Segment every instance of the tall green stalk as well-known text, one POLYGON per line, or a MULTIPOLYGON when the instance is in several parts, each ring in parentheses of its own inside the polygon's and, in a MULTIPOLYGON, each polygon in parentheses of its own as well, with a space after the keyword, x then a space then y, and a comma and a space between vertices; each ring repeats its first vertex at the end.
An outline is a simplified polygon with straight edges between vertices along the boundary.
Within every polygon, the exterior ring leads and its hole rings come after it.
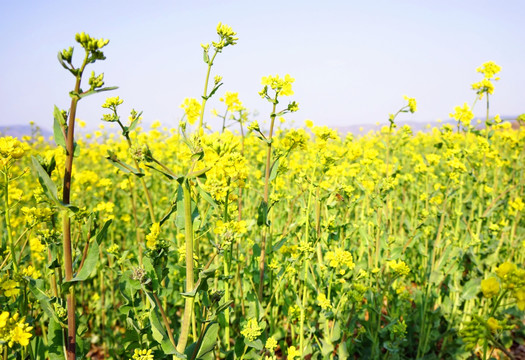
MULTIPOLYGON (((270 187, 270 175, 271 165, 272 143, 273 132, 276 115, 277 97, 276 93, 271 114, 271 121, 269 133, 267 140, 267 155, 266 159, 264 192, 263 196, 264 210, 266 213, 265 219, 267 217, 270 187)), ((258 296, 260 301, 262 301, 264 286, 265 263, 267 238, 270 227, 265 224, 262 226, 264 226, 261 243, 261 252, 259 266, 259 271, 260 275, 259 280, 258 296)))

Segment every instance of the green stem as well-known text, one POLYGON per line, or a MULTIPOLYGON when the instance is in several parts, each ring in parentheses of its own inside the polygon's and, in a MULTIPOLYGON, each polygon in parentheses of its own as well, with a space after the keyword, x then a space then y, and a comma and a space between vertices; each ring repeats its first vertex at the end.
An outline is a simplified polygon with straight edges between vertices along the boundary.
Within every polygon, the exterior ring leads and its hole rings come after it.
MULTIPOLYGON (((193 290, 194 286, 193 246, 193 228, 191 208, 191 199, 190 184, 186 181, 183 185, 183 198, 185 221, 185 235, 186 257, 186 282, 185 291, 188 292, 193 290)), ((194 300, 191 296, 185 299, 185 306, 181 329, 181 332, 177 346, 177 351, 183 354, 186 347, 191 323, 191 316, 193 309, 194 300)))
MULTIPOLYGON (((276 115, 277 98, 278 96, 277 93, 273 102, 273 107, 271 115, 271 123, 269 133, 267 140, 267 153, 265 175, 264 196, 263 201, 266 206, 265 210, 266 214, 265 219, 267 218, 268 214, 268 207, 270 184, 269 178, 270 176, 271 159, 272 149, 272 141, 273 131, 276 115)), ((264 286, 264 280, 266 249, 267 235, 269 228, 265 222, 262 236, 261 247, 261 252, 259 266, 259 274, 260 272, 258 293, 259 301, 263 302, 262 301, 264 286)))
POLYGON ((203 99, 201 105, 201 111, 199 121, 199 130, 202 129, 203 125, 203 121, 204 111, 207 100, 207 94, 208 84, 211 68, 213 66, 213 62, 215 58, 218 53, 217 49, 211 59, 208 63, 208 67, 206 76, 205 81, 205 83, 203 95, 203 99))
MULTIPOLYGON (((80 97, 74 96, 71 101, 69 118, 66 141, 66 155, 65 168, 63 180, 63 195, 62 200, 65 205, 70 204, 71 184, 74 154, 74 129, 77 106, 80 97)), ((67 295, 67 339, 66 343, 67 349, 67 360, 76 360, 76 325, 75 312, 74 287, 71 286, 67 295)), ((66 282, 73 278, 72 258, 71 225, 68 210, 63 210, 63 249, 65 278, 66 282)), ((79 70, 76 80, 74 92, 79 94, 82 74, 87 63, 89 52, 86 50, 86 55, 82 66, 79 70)))
MULTIPOLYGON (((301 358, 304 358, 304 329, 305 315, 305 311, 307 296, 307 278, 308 264, 308 260, 309 259, 305 258, 303 285, 302 303, 301 307, 300 320, 300 332, 299 337, 300 345, 300 350, 301 358)), ((308 242, 309 238, 309 216, 310 212, 312 195, 312 191, 310 189, 309 193, 306 211, 305 237, 305 241, 308 242)), ((303 255, 307 256, 308 254, 303 255)))

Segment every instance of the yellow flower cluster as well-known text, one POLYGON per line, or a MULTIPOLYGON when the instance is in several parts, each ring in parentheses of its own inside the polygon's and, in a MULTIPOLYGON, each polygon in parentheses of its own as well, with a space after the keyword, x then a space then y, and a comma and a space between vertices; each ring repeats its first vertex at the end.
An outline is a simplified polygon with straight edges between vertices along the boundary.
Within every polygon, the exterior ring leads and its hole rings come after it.
POLYGON ((23 156, 26 150, 22 143, 16 138, 10 136, 5 137, 0 137, 0 166, 6 166, 11 163, 11 161, 19 159, 23 156))
POLYGON ((229 45, 235 45, 238 40, 238 38, 234 36, 237 35, 229 25, 223 24, 220 21, 217 26, 217 33, 220 37, 221 40, 218 42, 212 42, 213 46, 217 49, 216 50, 220 51, 225 47, 229 45))
POLYGON ((319 293, 317 297, 317 301, 320 307, 324 310, 328 310, 332 308, 332 306, 330 300, 331 299, 328 299, 324 293, 319 293))
POLYGON ((292 360, 293 360, 296 358, 301 356, 300 350, 298 349, 294 346, 290 346, 288 349, 288 355, 287 359, 292 360))
POLYGON ((392 260, 387 262, 388 267, 397 275, 400 276, 405 276, 409 274, 410 273, 410 269, 406 264, 405 262, 400 260, 396 261, 397 260, 392 260))
POLYGON ((215 226, 214 233, 219 237, 220 241, 221 249, 229 245, 233 242, 238 239, 247 232, 246 223, 244 220, 238 221, 233 221, 225 222, 221 220, 218 220, 215 226))
POLYGON ((409 112, 414 113, 417 111, 417 104, 415 98, 411 98, 406 95, 404 95, 404 99, 408 101, 409 112))
MULTIPOLYGON (((266 76, 262 78, 262 85, 268 86, 275 91, 277 96, 290 96, 294 94, 292 87, 292 83, 296 80, 287 73, 283 79, 279 75, 271 76, 273 75, 266 76)), ((266 92, 263 93, 266 94, 266 92)))
POLYGON ((465 126, 467 127, 469 126, 471 121, 474 117, 474 115, 467 103, 464 103, 463 107, 459 106, 454 107, 455 112, 454 113, 450 113, 449 116, 461 123, 465 126))
POLYGON ((151 349, 136 349, 135 348, 134 353, 131 359, 134 360, 154 360, 154 357, 151 349))
POLYGON ((202 108, 201 103, 200 103, 194 98, 185 98, 183 102, 180 107, 184 109, 185 113, 187 119, 190 124, 194 124, 196 120, 198 120, 200 117, 201 112, 202 108))
POLYGON ((2 350, 2 344, 5 343, 11 348, 16 344, 23 346, 29 345, 29 340, 32 336, 31 331, 33 328, 26 323, 24 317, 20 318, 18 312, 11 316, 9 312, 3 311, 0 315, 0 353, 2 350))
POLYGON ((327 252, 325 258, 331 268, 338 270, 339 274, 343 275, 347 272, 345 271, 354 269, 355 265, 352 254, 348 251, 341 248, 336 248, 335 250, 327 252))
POLYGON ((241 330, 241 335, 245 337, 246 340, 250 342, 253 341, 262 334, 263 328, 259 326, 258 322, 255 318, 251 318, 244 326, 242 332, 241 330))
POLYGON ((501 71, 501 67, 498 65, 493 61, 490 61, 486 62, 476 69, 476 71, 483 74, 485 78, 489 79, 493 77, 501 71))
POLYGON ((20 292, 19 283, 16 281, 12 279, 11 280, 7 274, 0 279, 0 289, 5 297, 17 296, 20 292))
POLYGON ((156 250, 158 245, 158 238, 160 234, 160 223, 156 222, 151 225, 149 234, 147 235, 146 236, 146 247, 151 250, 156 250))
POLYGON ((222 98, 218 99, 221 101, 225 103, 227 107, 228 111, 233 112, 243 109, 242 102, 239 100, 238 96, 238 92, 231 92, 227 91, 222 98))

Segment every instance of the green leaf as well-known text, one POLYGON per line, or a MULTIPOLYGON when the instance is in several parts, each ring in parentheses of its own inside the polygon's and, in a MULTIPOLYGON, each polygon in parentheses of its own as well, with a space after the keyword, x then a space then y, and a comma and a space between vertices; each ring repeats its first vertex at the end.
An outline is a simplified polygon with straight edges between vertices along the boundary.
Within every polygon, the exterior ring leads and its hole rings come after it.
POLYGON ((48 356, 49 360, 64 360, 64 349, 63 351, 64 343, 64 332, 59 322, 53 319, 51 319, 48 326, 48 356))
POLYGON ((252 341, 246 341, 246 339, 245 338, 244 342, 246 346, 254 348, 259 351, 263 349, 263 344, 261 340, 259 339, 252 341))
POLYGON ((149 292, 145 292, 149 299, 152 307, 149 313, 149 317, 150 321, 153 338, 161 345, 163 351, 165 355, 173 354, 180 358, 186 358, 183 354, 178 353, 175 347, 171 342, 161 322, 157 309, 156 303, 152 296, 149 292))
POLYGON ((469 280, 463 287, 463 290, 461 295, 461 299, 465 300, 470 300, 477 296, 480 290, 481 283, 481 279, 477 278, 469 280))
POLYGON ((29 288, 31 292, 39 302, 42 309, 47 316, 51 319, 59 322, 59 320, 56 316, 53 306, 51 304, 51 300, 45 292, 44 280, 40 279, 30 279, 29 284, 29 288))
POLYGON ((182 185, 179 185, 177 191, 177 196, 176 200, 177 206, 177 212, 176 225, 178 229, 183 230, 185 227, 184 207, 183 194, 183 190, 182 185))
POLYGON ((218 307, 214 312, 215 316, 216 315, 220 313, 226 309, 234 303, 234 300, 229 300, 218 307))
POLYGON ((169 210, 168 211, 160 221, 159 223, 161 227, 167 220, 168 220, 172 213, 176 211, 177 207, 176 203, 172 203, 169 210))
POLYGON ((224 83, 219 83, 219 85, 218 83, 207 97, 207 99, 211 98, 215 93, 223 84, 224 83))
POLYGON ((61 110, 55 105, 54 108, 54 114, 53 112, 54 117, 53 134, 55 142, 57 145, 63 147, 65 150, 66 146, 64 132, 63 126, 61 125, 66 123, 66 120, 63 118, 61 110))
POLYGON ((195 285, 193 290, 180 294, 184 297, 195 297, 198 291, 206 287, 207 287, 207 282, 208 278, 213 278, 217 269, 217 268, 209 268, 205 270, 204 270, 199 273, 199 278, 196 284, 195 285))
POLYGON ((49 176, 45 170, 34 156, 31 156, 32 160, 33 168, 36 170, 39 182, 43 189, 45 195, 55 204, 59 206, 61 205, 58 199, 57 194, 57 190, 56 186, 49 176))
MULTIPOLYGON (((93 90, 88 91, 80 94, 78 94, 78 96, 80 99, 97 93, 118 89, 118 87, 114 86, 113 87, 109 87, 93 90)), ((75 96, 77 94, 72 94, 72 96, 75 96)))
POLYGON ((269 181, 271 182, 272 181, 276 178, 279 165, 279 160, 277 159, 273 164, 270 171, 269 181))
POLYGON ((77 282, 86 280, 94 270, 99 259, 99 245, 106 237, 108 228, 112 222, 111 218, 110 220, 106 221, 99 233, 96 236, 95 240, 91 242, 86 258, 82 267, 75 277, 68 282, 77 282))
POLYGON ((197 182, 197 189, 202 198, 208 202, 213 208, 217 208, 218 206, 217 204, 208 192, 205 191, 201 186, 200 182, 197 182))
MULTIPOLYGON (((210 59, 209 60, 208 50, 207 52, 204 48, 203 51, 203 59, 206 64, 208 64, 210 59)), ((60 52, 59 55, 60 57, 60 52)))
POLYGON ((112 151, 108 150, 108 155, 106 158, 113 166, 117 167, 117 168, 125 173, 132 174, 138 177, 142 177, 146 175, 145 174, 136 169, 129 165, 119 160, 116 156, 112 151))
POLYGON ((180 177, 175 177, 172 175, 166 172, 165 171, 148 164, 145 164, 145 166, 151 169, 155 170, 160 173, 166 176, 168 179, 173 180, 178 180, 179 178, 180 177))
POLYGON ((258 207, 258 211, 257 224, 260 226, 264 225, 269 226, 268 219, 268 204, 263 199, 258 207))
POLYGON ((142 110, 135 118, 127 128, 126 134, 128 134, 135 129, 139 122, 140 118, 142 114, 142 110))
POLYGON ((274 244, 272 248, 272 252, 275 252, 279 250, 284 244, 287 240, 287 237, 282 237, 278 242, 274 244))
MULTIPOLYGON (((195 359, 202 359, 208 354, 213 351, 217 343, 217 339, 219 328, 219 324, 216 322, 209 322, 204 330, 204 334, 202 338, 202 342, 197 344, 198 348, 197 353, 195 359)), ((192 352, 195 353, 195 350, 192 352)))

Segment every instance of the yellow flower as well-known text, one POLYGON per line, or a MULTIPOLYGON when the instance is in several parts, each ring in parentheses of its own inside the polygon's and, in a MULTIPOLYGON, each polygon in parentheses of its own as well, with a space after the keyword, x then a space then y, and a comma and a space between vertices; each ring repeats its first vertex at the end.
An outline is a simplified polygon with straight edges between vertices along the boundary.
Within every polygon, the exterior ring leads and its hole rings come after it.
POLYGON ((255 340, 259 335, 261 335, 263 329, 260 327, 256 319, 252 317, 243 328, 242 332, 241 330, 241 335, 243 335, 246 339, 246 340, 250 342, 255 340))
POLYGON ((142 349, 136 349, 134 350, 134 354, 132 357, 133 360, 154 360, 154 358, 152 354, 152 350, 142 349))
POLYGON ((4 158, 5 160, 9 160, 13 159, 15 160, 20 158, 25 154, 25 150, 22 144, 18 139, 10 136, 6 137, 0 137, 0 158, 4 158))
POLYGON ((16 343, 20 344, 22 346, 27 346, 32 335, 30 332, 33 328, 29 326, 22 320, 21 321, 17 323, 13 329, 11 331, 10 336, 11 338, 9 342, 9 346, 12 347, 13 344, 16 343))
POLYGON ((502 329, 502 327, 499 323, 498 320, 493 317, 491 317, 487 320, 487 324, 489 328, 490 328, 492 332, 496 332, 498 330, 502 329))
POLYGON ((226 104, 228 111, 233 112, 238 111, 242 109, 242 104, 238 97, 238 93, 236 92, 231 92, 227 91, 222 99, 221 97, 219 101, 223 101, 226 104))
POLYGON ((501 71, 501 67, 498 65, 493 61, 490 61, 486 62, 476 69, 476 71, 481 73, 483 74, 485 78, 489 79, 501 71))
POLYGON ((308 128, 312 128, 313 126, 313 121, 308 119, 306 120, 305 121, 305 126, 308 128))
POLYGON ((404 95, 404 99, 408 101, 409 110, 411 113, 415 113, 417 110, 417 106, 415 98, 411 98, 406 95, 404 95))
POLYGON ((491 298, 498 294, 500 289, 500 284, 498 280, 494 277, 490 277, 492 278, 485 279, 481 281, 481 289, 483 293, 483 295, 487 298, 491 298))
POLYGON ((265 348, 271 352, 273 352, 277 345, 277 342, 275 338, 273 337, 269 337, 266 342, 265 347, 265 348))
POLYGON ((484 93, 493 94, 494 92, 494 86, 492 82, 488 79, 484 78, 482 81, 475 83, 472 84, 472 89, 476 91, 479 96, 480 100, 482 98, 484 93))
POLYGON ((41 272, 40 271, 35 269, 33 266, 30 265, 23 269, 22 270, 22 275, 27 276, 31 278, 36 279, 40 278, 41 274, 41 272))
POLYGON ((459 122, 461 122, 466 126, 470 125, 470 121, 474 118, 474 115, 471 110, 467 103, 464 103, 463 107, 459 106, 454 107, 455 113, 450 113, 449 116, 453 118, 459 122))
POLYGON ((108 97, 105 102, 102 106, 102 108, 114 108, 119 105, 123 103, 123 100, 118 97, 120 96, 115 96, 117 97, 108 97))
POLYGON ((159 236, 160 232, 160 223, 157 222, 152 224, 150 228, 150 232, 146 237, 146 247, 151 250, 155 250, 157 246, 157 240, 159 236))
POLYGON ((262 85, 268 86, 275 91, 277 95, 284 96, 289 96, 294 94, 292 87, 292 83, 296 80, 287 73, 284 78, 280 78, 278 74, 274 76, 270 75, 262 78, 262 85))
POLYGON ((184 109, 187 119, 190 124, 194 124, 196 120, 200 118, 201 109, 201 105, 196 99, 192 98, 185 98, 183 103, 180 107, 184 109))
POLYGON ((398 260, 400 261, 392 260, 387 262, 388 267, 397 275, 402 276, 408 275, 410 271, 410 269, 406 264, 404 261, 398 260))
POLYGON ((329 299, 322 293, 319 293, 317 297, 317 301, 320 307, 324 310, 328 310, 332 308, 332 306, 329 299))
POLYGON ((327 252, 325 259, 327 260, 330 267, 335 268, 341 268, 347 266, 351 271, 355 266, 352 255, 349 251, 344 250, 340 248, 337 248, 333 251, 327 252))
POLYGON ((15 281, 10 279, 5 276, 2 280, 0 284, 0 288, 4 291, 4 296, 8 297, 12 296, 16 296, 20 293, 20 289, 18 287, 19 283, 15 281))
POLYGON ((299 350, 294 346, 290 346, 288 349, 288 355, 287 359, 290 360, 292 360, 301 355, 299 350))
POLYGON ((501 264, 500 265, 495 271, 499 278, 504 279, 506 275, 511 273, 515 271, 516 269, 516 265, 512 263, 508 262, 505 262, 501 264))

